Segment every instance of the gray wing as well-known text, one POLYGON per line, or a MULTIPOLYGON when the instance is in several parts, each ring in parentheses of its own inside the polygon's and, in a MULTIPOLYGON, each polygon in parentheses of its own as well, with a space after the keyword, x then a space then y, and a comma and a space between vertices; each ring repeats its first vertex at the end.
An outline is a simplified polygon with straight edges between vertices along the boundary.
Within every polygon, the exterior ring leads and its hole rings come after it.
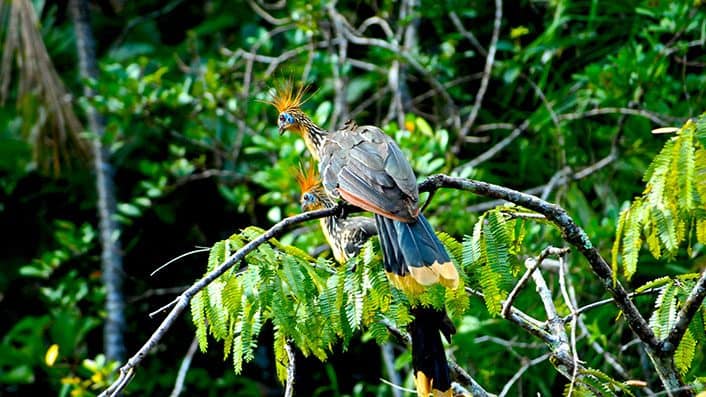
POLYGON ((342 129, 328 136, 323 144, 320 162, 320 171, 325 189, 334 197, 343 197, 347 201, 364 209, 400 220, 410 221, 417 217, 418 209, 418 193, 415 174, 396 143, 379 128, 372 126, 358 126, 349 121, 342 129))

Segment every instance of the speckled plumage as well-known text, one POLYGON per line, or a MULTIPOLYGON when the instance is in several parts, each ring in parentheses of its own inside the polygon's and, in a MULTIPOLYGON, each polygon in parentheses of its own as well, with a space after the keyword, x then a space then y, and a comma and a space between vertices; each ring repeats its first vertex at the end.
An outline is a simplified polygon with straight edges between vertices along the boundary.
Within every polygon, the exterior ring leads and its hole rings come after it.
MULTIPOLYGON (((335 216, 320 218, 321 227, 325 237, 333 252, 335 258, 339 263, 344 264, 352 257, 358 254, 367 240, 377 232, 373 218, 359 216, 348 218, 339 218, 335 216)), ((336 205, 327 195, 323 189, 319 186, 302 192, 302 208, 307 211, 324 208, 331 208, 336 205), (304 196, 310 195, 305 202, 304 196)))

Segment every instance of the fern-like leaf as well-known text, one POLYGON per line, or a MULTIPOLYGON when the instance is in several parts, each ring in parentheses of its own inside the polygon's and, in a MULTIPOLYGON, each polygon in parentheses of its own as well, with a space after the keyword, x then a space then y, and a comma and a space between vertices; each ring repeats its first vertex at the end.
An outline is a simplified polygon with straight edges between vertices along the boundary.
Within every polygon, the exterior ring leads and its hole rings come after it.
POLYGON ((196 328, 196 336, 198 341, 199 347, 202 352, 206 351, 208 346, 207 329, 205 318, 205 310, 203 298, 205 292, 201 291, 192 298, 190 303, 191 309, 192 320, 196 328))
POLYGON ((690 330, 688 327, 679 345, 674 354, 674 358, 675 366, 682 376, 686 374, 691 367, 696 350, 697 342, 690 330))
POLYGON ((677 309, 677 303, 676 296, 678 289, 674 283, 670 282, 664 286, 662 291, 658 296, 655 302, 655 310, 652 314, 649 323, 657 338, 662 338, 666 336, 671 328, 676 317, 677 309))
POLYGON ((637 288, 634 293, 640 293, 651 289, 660 287, 672 282, 671 276, 664 276, 650 281, 637 288))
POLYGON ((626 223, 624 228, 625 232, 623 236, 623 263, 624 275, 629 280, 636 270, 639 253, 642 244, 641 231, 641 212, 643 209, 642 202, 637 200, 629 210, 626 223))
POLYGON ((285 347, 286 339, 283 333, 279 329, 275 329, 274 335, 273 348, 275 356, 275 360, 276 372, 278 380, 282 383, 286 382, 289 363, 289 356, 286 351, 285 347))
POLYGON ((621 211, 617 225, 616 238, 613 244, 611 251, 611 264, 613 275, 613 283, 615 283, 618 272, 618 260, 620 251, 620 247, 624 228, 628 218, 630 212, 630 208, 626 208, 621 211))

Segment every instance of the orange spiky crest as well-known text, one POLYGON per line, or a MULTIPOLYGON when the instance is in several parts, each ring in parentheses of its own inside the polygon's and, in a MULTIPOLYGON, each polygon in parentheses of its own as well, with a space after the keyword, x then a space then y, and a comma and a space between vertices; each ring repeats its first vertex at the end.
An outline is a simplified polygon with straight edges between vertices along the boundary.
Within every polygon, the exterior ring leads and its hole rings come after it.
POLYGON ((310 98, 305 98, 305 96, 308 86, 304 85, 300 85, 298 89, 295 90, 293 82, 290 80, 286 80, 276 85, 275 89, 275 93, 271 101, 266 101, 276 108, 279 113, 286 111, 300 110, 300 107, 310 98))
POLYGON ((296 178, 298 184, 300 188, 302 193, 308 192, 314 189, 319 187, 321 184, 318 174, 318 172, 313 162, 305 168, 303 164, 300 163, 299 169, 296 178))

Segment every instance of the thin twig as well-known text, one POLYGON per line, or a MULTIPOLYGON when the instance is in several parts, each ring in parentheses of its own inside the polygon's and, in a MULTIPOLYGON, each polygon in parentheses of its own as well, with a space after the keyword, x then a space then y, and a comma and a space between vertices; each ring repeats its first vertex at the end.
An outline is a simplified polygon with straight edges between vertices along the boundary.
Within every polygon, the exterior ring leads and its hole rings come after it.
POLYGON ((507 136, 480 155, 468 162, 454 169, 452 173, 458 173, 467 168, 472 168, 477 166, 494 157, 499 152, 511 143, 527 129, 529 125, 529 119, 526 119, 521 125, 517 127, 507 136))
POLYGON ((540 356, 539 356, 532 360, 525 362, 523 365, 504 386, 500 393, 498 397, 503 397, 507 395, 514 384, 529 368, 533 366, 543 362, 547 360, 551 355, 550 353, 546 353, 540 356))
POLYGON ((537 349, 543 346, 538 343, 533 343, 519 342, 508 340, 489 335, 484 335, 474 339, 473 342, 477 344, 478 343, 491 342, 505 347, 509 350, 515 348, 520 348, 537 349))
POLYGON ((291 344, 288 340, 284 346, 286 352, 288 357, 287 376, 286 380, 284 396, 287 397, 292 397, 294 394, 294 388, 296 372, 295 355, 291 344))
POLYGON ((449 16, 452 22, 461 35, 465 37, 478 51, 482 56, 487 56, 488 54, 487 50, 483 47, 477 39, 474 34, 466 29, 458 16, 454 11, 449 12, 449 16))
POLYGON ((276 25, 282 25, 286 24, 290 22, 290 18, 277 18, 273 16, 266 11, 256 3, 252 0, 248 0, 248 3, 253 10, 261 17, 271 24, 276 25))
MULTIPOLYGON (((576 312, 577 314, 581 314, 598 307, 615 302, 614 298, 608 298, 588 304, 587 304, 577 309, 576 312)), ((642 295, 658 292, 661 288, 651 288, 644 291, 637 292, 633 292, 628 295, 631 298, 642 295)), ((563 322, 568 322, 572 320, 574 314, 570 314, 563 318, 563 322)))
POLYGON ((130 298, 127 303, 130 304, 156 296, 169 295, 178 294, 182 292, 188 288, 188 284, 183 286, 179 286, 166 288, 160 288, 150 289, 139 295, 130 298))
POLYGON ((383 378, 378 378, 381 382, 390 386, 392 390, 393 394, 399 394, 400 392, 415 393, 416 393, 416 390, 400 386, 400 384, 383 378))
MULTIPOLYGON (((398 385, 402 383, 399 373, 395 370, 395 360, 393 348, 393 344, 388 342, 379 347, 380 349, 384 366, 387 373, 390 378, 392 384, 398 385)), ((398 389, 394 388, 392 390, 393 397, 402 397, 402 395, 398 389)))
MULTIPOLYGON (((561 169, 558 173, 562 173, 562 176, 556 179, 554 186, 558 185, 562 185, 570 181, 575 181, 585 178, 609 165, 617 159, 617 153, 612 153, 601 159, 595 163, 584 168, 572 174, 564 174, 561 169)), ((479 203, 466 207, 466 210, 470 212, 481 212, 493 208, 506 202, 506 200, 499 199, 479 203)), ((522 191, 526 194, 536 195, 544 192, 549 184, 545 184, 522 191)))
POLYGON ((502 16, 502 0, 495 0, 495 14, 494 18, 493 31, 490 42, 480 86, 475 98, 474 104, 468 117, 459 131, 459 135, 452 150, 454 153, 458 154, 466 136, 473 125, 477 117, 481 107, 483 99, 487 90, 488 84, 494 63, 501 24, 502 16))
POLYGON ((565 248, 563 249, 552 247, 548 247, 543 250, 539 256, 525 272, 503 303, 501 314, 505 319, 509 314, 510 310, 519 291, 523 288, 526 283, 536 270, 549 255, 561 255, 569 250, 565 248))
POLYGON ((598 108, 586 111, 562 114, 558 115, 558 119, 561 121, 568 120, 575 120, 588 117, 607 114, 623 114, 637 116, 646 118, 661 126, 665 126, 670 125, 670 122, 680 122, 681 119, 658 114, 647 110, 641 109, 610 107, 598 108), (664 120, 665 118, 671 120, 669 121, 664 120))
POLYGON ((570 347, 572 352, 572 357, 574 365, 571 377, 569 389, 567 393, 567 397, 571 396, 574 390, 575 384, 577 378, 579 361, 578 354, 576 347, 576 335, 577 323, 579 316, 576 311, 577 310, 577 306, 575 298, 569 291, 567 285, 571 285, 568 273, 566 255, 560 255, 559 260, 560 264, 559 269, 559 284, 561 293, 564 300, 573 315, 571 327, 570 347))
POLYGON ((206 252, 210 251, 210 247, 206 248, 201 248, 187 252, 176 257, 172 259, 160 266, 152 272, 151 271, 150 276, 154 276, 156 273, 160 271, 166 267, 170 264, 180 259, 193 254, 202 252, 206 252))
POLYGON ((501 313, 503 318, 507 318, 511 309, 515 299, 520 290, 521 290, 537 268, 538 268, 541 262, 539 261, 535 261, 532 266, 528 268, 512 290, 509 294, 506 300, 504 301, 501 313))
POLYGON ((182 392, 186 375, 189 369, 194 355, 197 349, 198 345, 198 341, 197 337, 194 337, 184 358, 180 366, 172 393, 171 392, 170 397, 178 397, 182 392))

